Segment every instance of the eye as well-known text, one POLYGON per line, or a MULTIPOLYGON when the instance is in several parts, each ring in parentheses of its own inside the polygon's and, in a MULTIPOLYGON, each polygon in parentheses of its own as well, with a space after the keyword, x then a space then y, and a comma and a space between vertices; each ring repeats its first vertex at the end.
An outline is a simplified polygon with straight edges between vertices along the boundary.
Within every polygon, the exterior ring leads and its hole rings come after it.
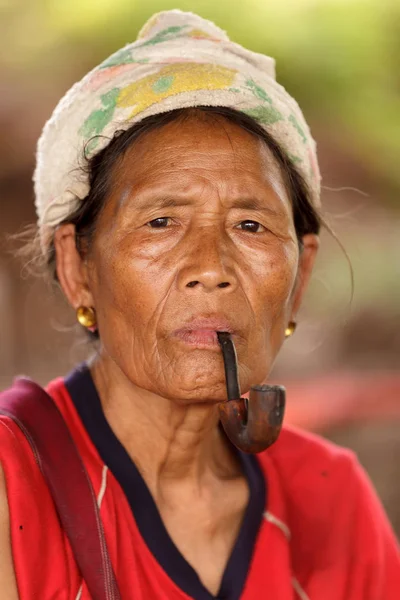
POLYGON ((259 223, 255 221, 251 220, 245 220, 240 223, 238 227, 245 231, 253 233, 260 233, 261 231, 265 231, 265 227, 259 223))
POLYGON ((146 225, 152 228, 166 228, 171 220, 170 217, 159 217, 148 222, 146 225))

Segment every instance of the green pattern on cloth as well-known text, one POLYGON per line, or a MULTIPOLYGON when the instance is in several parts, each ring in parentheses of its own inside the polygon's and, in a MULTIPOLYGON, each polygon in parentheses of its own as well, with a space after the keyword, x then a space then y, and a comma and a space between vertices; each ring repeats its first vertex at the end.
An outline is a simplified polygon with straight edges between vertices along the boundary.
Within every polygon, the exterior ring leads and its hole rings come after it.
POLYGON ((313 205, 320 206, 320 179, 315 144, 299 106, 275 79, 275 62, 271 57, 253 52, 229 40, 228 35, 214 24, 192 13, 173 10, 154 15, 143 27, 136 41, 115 52, 70 89, 61 101, 44 129, 38 144, 37 165, 35 172, 35 200, 43 249, 58 225, 77 208, 90 189, 89 178, 79 169, 83 149, 90 157, 106 147, 117 131, 123 131, 147 117, 179 108, 203 106, 232 108, 251 117, 273 137, 306 180, 313 205))
POLYGON ((138 48, 154 45, 165 42, 171 39, 176 37, 176 34, 181 33, 185 29, 187 29, 187 26, 171 26, 159 32, 153 37, 148 40, 147 41, 137 45, 137 49, 138 48))
POLYGON ((245 109, 241 112, 243 112, 254 119, 260 123, 264 125, 272 125, 284 119, 283 115, 275 108, 273 106, 265 105, 261 105, 261 106, 249 109, 245 109))
POLYGON ((148 58, 135 59, 132 55, 131 49, 121 49, 105 61, 99 66, 99 69, 105 69, 111 67, 129 64, 145 64, 149 62, 148 58))
POLYGON ((301 137, 303 141, 304 144, 308 143, 307 142, 307 137, 305 134, 305 133, 299 124, 296 118, 292 113, 289 118, 289 120, 293 125, 301 137))
POLYGON ((100 135, 113 116, 115 110, 118 97, 120 91, 119 88, 114 88, 100 97, 104 108, 93 111, 85 121, 79 132, 84 138, 90 140, 86 148, 87 152, 90 153, 95 149, 98 140, 95 138, 91 141, 92 136, 100 135))
MULTIPOLYGON (((134 63, 144 63, 148 62, 148 59, 135 59, 132 55, 132 48, 122 48, 106 60, 102 62, 99 68, 103 69, 108 67, 134 63)), ((152 38, 140 44, 136 44, 136 50, 143 47, 154 45, 168 41, 172 36, 172 38, 176 36, 176 34, 187 28, 186 26, 172 26, 159 32, 152 38)))
POLYGON ((170 89, 174 82, 175 77, 172 75, 168 75, 170 76, 163 76, 158 79, 152 86, 152 90, 156 93, 164 93, 166 92, 170 89))
POLYGON ((292 163, 294 163, 294 164, 303 162, 303 160, 299 157, 290 153, 288 153, 288 156, 292 163))
POLYGON ((262 87, 258 85, 251 79, 250 79, 246 81, 246 86, 251 90, 255 97, 261 100, 269 103, 272 104, 272 100, 271 98, 262 87))
POLYGON ((137 62, 133 59, 131 50, 123 48, 114 54, 106 60, 102 62, 99 68, 102 69, 125 64, 137 62))

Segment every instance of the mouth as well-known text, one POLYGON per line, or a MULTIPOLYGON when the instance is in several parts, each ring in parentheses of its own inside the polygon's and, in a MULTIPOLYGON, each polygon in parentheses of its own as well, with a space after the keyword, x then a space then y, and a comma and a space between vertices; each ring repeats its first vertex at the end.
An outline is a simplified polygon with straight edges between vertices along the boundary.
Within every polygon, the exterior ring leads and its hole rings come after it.
POLYGON ((172 335, 187 345, 198 348, 215 348, 220 350, 217 334, 218 331, 228 332, 232 334, 235 333, 230 323, 225 318, 198 318, 187 323, 181 328, 175 331, 172 335))

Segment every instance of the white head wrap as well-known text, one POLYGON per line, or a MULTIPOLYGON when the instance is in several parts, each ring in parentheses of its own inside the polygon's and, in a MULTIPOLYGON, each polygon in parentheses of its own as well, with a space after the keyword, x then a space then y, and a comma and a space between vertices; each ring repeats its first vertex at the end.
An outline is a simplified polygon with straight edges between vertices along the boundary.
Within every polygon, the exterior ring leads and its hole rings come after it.
POLYGON ((230 41, 226 34, 214 24, 194 14, 171 10, 154 15, 144 26, 135 42, 124 47, 95 68, 71 88, 59 103, 43 130, 37 149, 37 165, 34 177, 37 212, 43 250, 47 249, 56 227, 72 213, 89 192, 88 176, 82 168, 83 156, 92 156, 108 144, 117 130, 126 130, 133 124, 149 116, 178 108, 202 106, 221 106, 236 109, 252 117, 273 136, 295 165, 308 185, 314 206, 319 206, 320 180, 315 144, 298 104, 275 79, 275 61, 270 57, 252 52, 230 41))

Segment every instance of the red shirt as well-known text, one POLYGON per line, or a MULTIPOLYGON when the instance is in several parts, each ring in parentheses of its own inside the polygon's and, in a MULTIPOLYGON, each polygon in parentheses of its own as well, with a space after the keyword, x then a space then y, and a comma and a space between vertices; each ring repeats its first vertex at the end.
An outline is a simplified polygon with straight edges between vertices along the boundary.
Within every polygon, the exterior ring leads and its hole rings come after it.
MULTIPOLYGON (((400 597, 400 560, 399 551, 388 521, 367 477, 352 453, 313 435, 286 428, 272 448, 256 456, 256 461, 267 485, 266 503, 243 588, 240 595, 241 600, 396 600, 400 597)), ((5 417, 0 417, 0 460, 5 474, 10 513, 12 548, 20 600, 89 600, 87 589, 82 583, 67 539, 60 526, 49 492, 26 439, 15 423, 5 417)), ((119 482, 103 461, 85 427, 63 380, 59 379, 49 385, 48 390, 62 413, 82 457, 97 496, 113 567, 124 600, 201 600, 210 596, 200 590, 198 596, 186 593, 150 550, 139 528, 130 504, 119 482)), ((225 600, 239 597, 233 592, 224 596, 225 600)))

